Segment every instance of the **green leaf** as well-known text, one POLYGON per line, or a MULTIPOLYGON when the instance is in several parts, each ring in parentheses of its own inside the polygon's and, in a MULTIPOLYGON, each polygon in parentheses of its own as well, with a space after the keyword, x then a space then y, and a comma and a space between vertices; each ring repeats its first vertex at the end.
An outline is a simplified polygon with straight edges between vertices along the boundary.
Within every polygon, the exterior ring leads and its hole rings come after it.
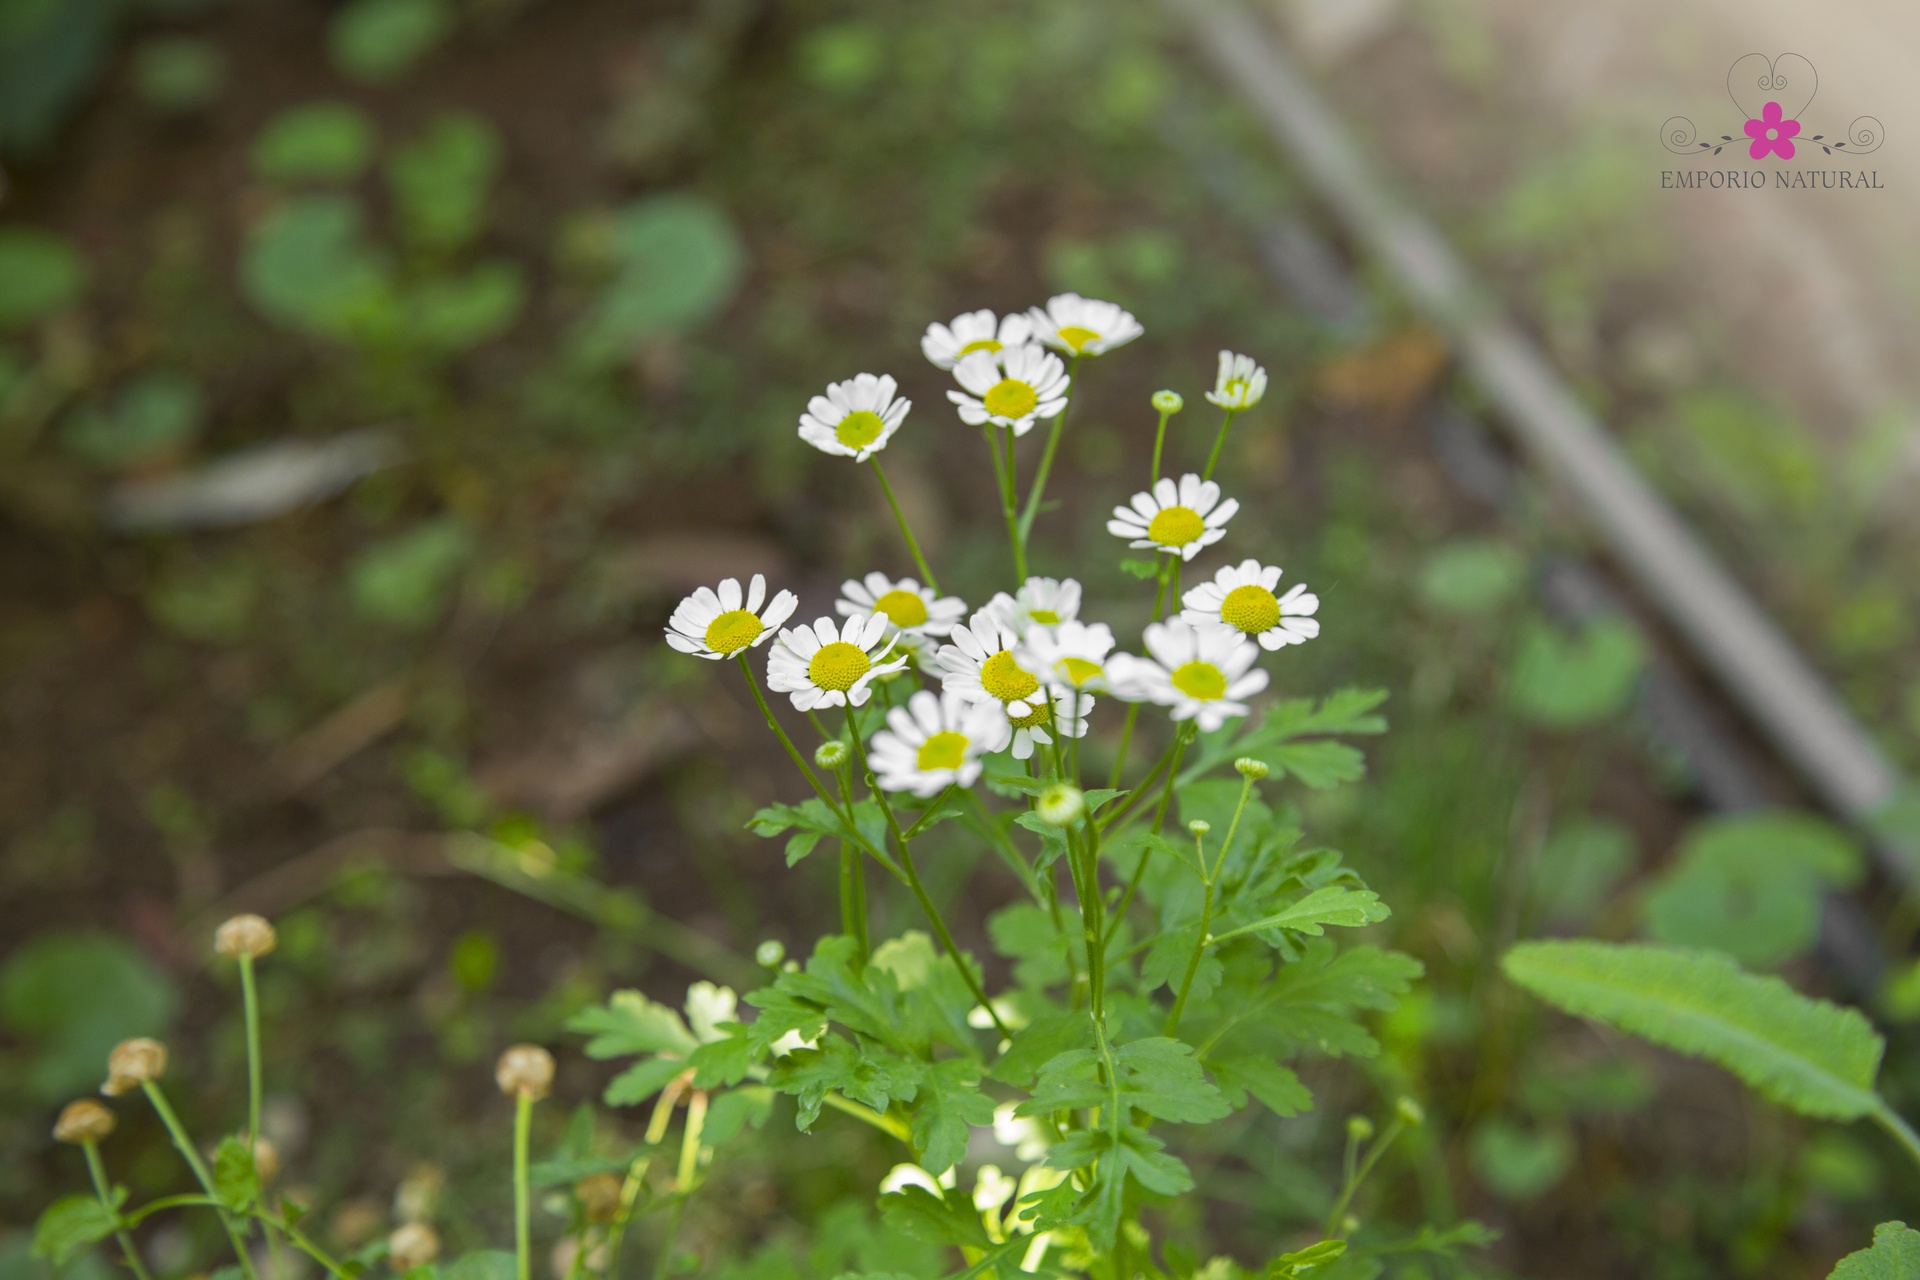
POLYGON ((1391 912, 1372 890, 1357 890, 1337 885, 1328 885, 1314 891, 1283 910, 1214 936, 1213 943, 1218 943, 1240 935, 1281 929, 1316 937, 1323 935, 1324 926, 1359 927, 1386 919, 1391 912))
POLYGON ((484 227, 487 195, 501 167, 502 149, 498 134, 486 120, 473 114, 455 113, 439 116, 422 136, 397 148, 386 165, 386 175, 408 238, 427 249, 444 252, 467 245, 484 227))
POLYGON ((62 445, 91 463, 104 467, 134 466, 181 451, 200 431, 206 415, 205 400, 197 381, 176 371, 158 370, 135 378, 118 396, 110 412, 82 411, 68 420, 61 430, 62 445))
POLYGON ((1041 1229, 1073 1224, 1083 1225, 1099 1246, 1112 1247, 1124 1208, 1126 1180, 1130 1177, 1150 1193, 1172 1197, 1192 1190, 1195 1184, 1185 1163, 1164 1151, 1164 1143, 1136 1125, 1124 1124, 1115 1129, 1075 1130, 1050 1148, 1045 1161, 1052 1167, 1066 1169, 1094 1167, 1095 1174, 1091 1188, 1074 1207, 1070 1219, 1049 1221, 1043 1214, 1036 1223, 1041 1229))
POLYGON ((1633 833, 1619 823, 1589 816, 1554 831, 1543 848, 1533 874, 1534 889, 1546 919, 1561 925, 1579 925, 1592 918, 1638 862, 1633 833))
POLYGON ((1510 548, 1491 540, 1465 538, 1446 543, 1430 555, 1417 578, 1420 593, 1426 604, 1445 612, 1466 615, 1489 612, 1508 601, 1523 581, 1524 565, 1510 548))
POLYGON ((67 307, 79 297, 86 279, 85 261, 65 239, 36 229, 14 226, 0 229, 0 331, 24 329, 67 307))
POLYGON ((457 353, 485 343, 505 334, 518 316, 525 297, 525 285, 518 267, 508 262, 492 261, 478 264, 464 274, 431 277, 409 288, 399 299, 403 341, 441 353, 457 353))
POLYGON ((1469 1145, 1473 1166, 1481 1182, 1498 1196, 1509 1201, 1524 1202, 1538 1198, 1560 1182, 1572 1164, 1576 1149, 1569 1134, 1562 1128, 1528 1129, 1497 1116, 1478 1126, 1469 1145))
POLYGON ((1645 658, 1644 646, 1635 627, 1625 620, 1610 618, 1593 623, 1572 638, 1544 623, 1534 622, 1523 633, 1511 679, 1510 695, 1516 708, 1529 720, 1549 728, 1565 730, 1598 723, 1621 711, 1637 683, 1645 658))
POLYGON ((1309 1280, 1343 1257, 1347 1250, 1347 1242, 1343 1240, 1325 1240, 1312 1245, 1305 1249, 1282 1254, 1270 1260, 1263 1271, 1264 1280, 1309 1280))
POLYGON ((1064 981, 1068 974, 1068 962, 1072 941, 1068 933, 1056 927, 1049 911, 1032 903, 1017 903, 994 913, 988 920, 988 934, 998 954, 1015 961, 1013 973, 1016 983, 1025 988, 1040 990, 1064 981))
POLYGON ((403 76, 418 60, 443 41, 453 25, 454 14, 444 0, 353 0, 335 13, 328 34, 329 53, 334 64, 349 77, 373 83, 390 82, 403 76))
POLYGON ((1291 774, 1313 790, 1328 790, 1364 777, 1366 770, 1364 753, 1348 744, 1328 741, 1290 743, 1254 753, 1275 771, 1291 774))
POLYGON ((1041 1067, 1063 1054, 1073 1050, 1091 1050, 1095 1042, 1091 1020, 1087 1013, 1080 1011, 1063 1011, 1038 1018, 1014 1034, 1007 1051, 992 1065, 991 1074, 996 1079, 1019 1088, 1030 1088, 1041 1067))
POLYGON ((268 318, 295 330, 337 339, 346 338, 390 301, 387 263, 367 247, 363 238, 364 212, 359 203, 346 195, 316 195, 289 200, 269 213, 248 235, 240 276, 250 301, 268 318))
POLYGON ((636 1063, 612 1079, 603 1093, 603 1101, 609 1106, 633 1106, 648 1100, 674 1078, 689 1069, 688 1062, 676 1058, 657 1056, 636 1063))
POLYGON ((1745 974, 1727 956, 1651 946, 1571 941, 1524 943, 1508 951, 1501 964, 1512 981, 1564 1010, 1604 1022, 1680 1052, 1712 1059, 1773 1100, 1804 1115, 1849 1120, 1869 1114, 1882 1106, 1873 1089, 1885 1043, 1858 1011, 1802 996, 1776 978, 1745 974))
POLYGON ((1221 1118, 1231 1110, 1221 1092, 1206 1079, 1189 1045, 1169 1037, 1153 1037, 1130 1042, 1112 1051, 1116 1078, 1106 1083, 1100 1079, 1101 1058, 1095 1049, 1076 1049, 1059 1054, 1041 1067, 1030 1097, 1015 1109, 1019 1116, 1037 1116, 1060 1110, 1102 1107, 1117 1098, 1119 1106, 1172 1122, 1199 1123, 1221 1118))
POLYGON ((366 618, 404 630, 424 629, 441 615, 459 572, 474 555, 474 539, 466 524, 452 516, 423 521, 408 532, 372 545, 354 558, 348 569, 348 593, 356 611, 366 618))
POLYGON ((653 1001, 635 989, 616 991, 603 1006, 590 1006, 567 1020, 567 1030, 590 1037, 584 1051, 589 1057, 600 1059, 621 1056, 668 1052, 684 1056, 699 1044, 677 1011, 653 1001))
POLYGON ((971 1127, 991 1125, 995 1110, 993 1101, 978 1089, 980 1074, 977 1064, 963 1059, 945 1059, 926 1069, 912 1119, 913 1142, 921 1150, 920 1166, 937 1177, 965 1156, 971 1127))
POLYGON ((749 820, 748 829, 765 838, 772 838, 792 829, 797 829, 787 844, 785 852, 788 867, 794 865, 811 853, 821 839, 828 836, 844 838, 849 834, 840 818, 819 798, 811 798, 798 805, 778 804, 763 807, 749 820))
POLYGON ((250 155, 253 169, 261 178, 277 182, 345 183, 358 178, 370 164, 378 141, 374 124, 365 113, 347 103, 319 102, 292 108, 274 117, 257 136, 250 155))
POLYGON ((896 1100, 912 1101, 918 1090, 922 1074, 921 1063, 877 1048, 862 1049, 839 1035, 826 1035, 816 1049, 798 1049, 776 1061, 767 1082, 780 1091, 797 1098, 796 1128, 807 1131, 817 1119, 826 1094, 834 1091, 882 1113, 896 1100))
MULTIPOLYGON (((695 1070, 694 1086, 709 1089, 719 1085, 734 1085, 740 1082, 759 1059, 760 1049, 742 1027, 741 1034, 731 1034, 722 1039, 703 1044, 689 1056, 688 1062, 695 1070)), ((736 1029, 740 1024, 727 1024, 736 1029)))
POLYGON ((1120 560, 1119 567, 1121 571, 1138 579, 1149 580, 1156 578, 1160 571, 1160 566, 1153 561, 1130 558, 1120 560))
POLYGON ((126 940, 105 933, 47 931, 19 945, 0 966, 0 1026, 26 1042, 32 1053, 22 1061, 23 1083, 33 1099, 50 1102, 98 1084, 107 1054, 119 1040, 142 1035, 163 1036, 172 1028, 180 1006, 179 990, 163 968, 126 940))
POLYGON ((230 1136, 223 1139, 216 1149, 212 1170, 215 1196, 234 1213, 241 1213, 259 1197, 260 1184, 252 1154, 246 1141, 240 1137, 230 1136))
POLYGON ((913 1185, 880 1197, 879 1203, 883 1221, 897 1231, 927 1243, 982 1248, 992 1245, 980 1214, 966 1195, 957 1189, 938 1196, 921 1186, 913 1185))
POLYGON ((1207 1063, 1224 1095, 1236 1110, 1245 1106, 1249 1094, 1280 1116, 1289 1117, 1311 1108, 1313 1097, 1292 1070, 1268 1058, 1247 1055, 1220 1059, 1209 1059, 1207 1063))
POLYGON ((619 214, 611 236, 620 267, 593 311, 574 332, 573 343, 584 358, 597 364, 619 359, 644 340, 689 331, 716 316, 731 299, 745 271, 745 250, 729 216, 717 206, 692 194, 672 193, 646 198, 619 214))
POLYGON ((441 1280, 515 1280, 517 1273, 517 1263, 514 1253, 502 1250, 478 1250, 466 1254, 441 1268, 441 1280))
POLYGON ((1875 1228, 1872 1247, 1844 1256, 1830 1274, 1829 1280, 1911 1280, 1920 1274, 1920 1232, 1909 1228, 1901 1221, 1882 1223, 1875 1228))
POLYGON ((719 1147, 746 1127, 761 1129, 770 1115, 775 1092, 771 1087, 755 1085, 728 1090, 713 1097, 702 1134, 702 1143, 719 1147))
POLYGON ((93 1195, 72 1195, 57 1200, 42 1213, 36 1225, 32 1249, 35 1256, 49 1259, 57 1266, 63 1265, 76 1252, 111 1235, 118 1227, 118 1207, 125 1202, 127 1191, 117 1186, 113 1191, 112 1212, 93 1195))

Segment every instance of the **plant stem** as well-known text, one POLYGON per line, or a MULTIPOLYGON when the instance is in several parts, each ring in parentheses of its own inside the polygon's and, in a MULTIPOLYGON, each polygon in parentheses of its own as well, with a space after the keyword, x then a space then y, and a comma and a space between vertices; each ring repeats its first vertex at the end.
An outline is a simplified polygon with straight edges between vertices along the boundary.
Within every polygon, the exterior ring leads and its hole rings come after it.
POLYGON ((937 593, 941 590, 936 579, 913 534, 881 465, 878 454, 874 454, 869 460, 894 515, 912 556, 924 579, 926 585, 937 593))
POLYGON ((1873 1119, 1881 1125, 1898 1142, 1909 1157, 1920 1165, 1920 1136, 1895 1112, 1882 1101, 1871 1114, 1873 1119))
POLYGON ((655 1280, 664 1280, 672 1274, 673 1253, 685 1205, 684 1198, 676 1196, 669 1206, 666 1232, 656 1258, 654 1272, 655 1280))
MULTIPOLYGON (((1189 721, 1179 732, 1167 755, 1163 755, 1162 763, 1166 765, 1166 783, 1153 822, 1152 833, 1158 835, 1173 795, 1180 762, 1186 746, 1192 735, 1192 725, 1189 721)), ((1141 855, 1115 912, 1116 922, 1123 919, 1140 886, 1153 850, 1152 844, 1142 847, 1141 855)))
POLYGON ((911 1133, 907 1125, 897 1118, 848 1099, 836 1092, 830 1091, 822 1097, 823 1103, 876 1128, 896 1138, 912 1147, 911 1133))
POLYGON ((1198 934, 1173 1007, 1169 1015, 1164 1034, 1171 1038, 1177 1031, 1198 969, 1209 943, 1209 936, 1215 900, 1215 888, 1253 785, 1253 779, 1243 777, 1242 790, 1226 835, 1220 845, 1210 869, 1206 861, 1202 834, 1195 834, 1196 864, 1201 872, 1204 888, 1203 907, 1198 934))
POLYGON ((1174 411, 1160 410, 1152 459, 1150 487, 1159 480, 1163 446, 1167 425, 1174 411))
POLYGON ((531 1280, 531 1231, 529 1163, 530 1127, 534 1100, 529 1092, 523 1091, 516 1095, 513 1141, 514 1208, 517 1269, 518 1280, 531 1280))
POLYGON ((248 1068, 249 1098, 248 1125, 248 1149, 251 1157, 257 1150, 260 1130, 262 1098, 262 1073, 260 1020, 254 968, 254 956, 242 953, 238 959, 242 987, 248 1068))
POLYGON ((1023 545, 1030 536, 1032 526, 1039 510, 1055 456, 1067 417, 1078 398, 1078 373, 1083 357, 1077 353, 1070 361, 1068 369, 1071 392, 1067 403, 1051 422, 1048 440, 1043 452, 1019 525, 1020 536, 1023 545))
POLYGON ((1340 1238, 1344 1217, 1353 1198, 1388 1149, 1407 1125, 1404 1116, 1397 1114, 1371 1146, 1356 1170, 1349 1175, 1341 1192, 1330 1212, 1322 1235, 1329 1239, 1340 1238))
MULTIPOLYGON (((95 1141, 89 1139, 81 1143, 93 1185, 102 1208, 118 1222, 119 1214, 112 1201, 110 1187, 95 1141)), ((114 1233, 129 1268, 139 1280, 152 1280, 135 1248, 129 1232, 122 1226, 117 1226, 114 1233)))
POLYGON ((1237 412, 1231 408, 1226 410, 1207 464, 1202 476, 1202 480, 1210 480, 1221 454, 1230 426, 1237 412))
POLYGON ((850 842, 843 840, 841 844, 840 887, 843 930, 856 944, 857 963, 863 967, 869 957, 870 945, 865 897, 864 876, 859 853, 850 842))
POLYGON ((1081 899, 1089 972, 1089 992, 1091 1012, 1096 1021, 1104 1021, 1105 944, 1104 940, 1105 910, 1098 884, 1098 828, 1090 822, 1083 822, 1084 850, 1080 847, 1083 841, 1073 839, 1073 831, 1069 831, 1069 859, 1084 858, 1084 867, 1075 878, 1076 890, 1081 899))
POLYGON ((157 1084, 152 1081, 143 1081, 141 1087, 182 1156, 207 1195, 216 1201, 218 1215, 235 1251, 238 1264, 246 1280, 259 1280, 239 1232, 220 1199, 211 1175, 194 1146, 192 1140, 157 1084))
POLYGON ((991 450, 996 481, 1001 497, 1001 503, 1017 578, 1024 582, 1026 575, 1025 553, 1016 511, 1017 499, 1013 483, 1014 475, 1013 458, 1014 438, 1009 431, 1003 460, 998 428, 989 423, 983 425, 982 429, 991 450))
POLYGON ((1131 743, 1138 717, 1140 704, 1136 702, 1130 704, 1123 726, 1121 738, 1110 773, 1108 783, 1109 789, 1118 789, 1130 751, 1131 743))

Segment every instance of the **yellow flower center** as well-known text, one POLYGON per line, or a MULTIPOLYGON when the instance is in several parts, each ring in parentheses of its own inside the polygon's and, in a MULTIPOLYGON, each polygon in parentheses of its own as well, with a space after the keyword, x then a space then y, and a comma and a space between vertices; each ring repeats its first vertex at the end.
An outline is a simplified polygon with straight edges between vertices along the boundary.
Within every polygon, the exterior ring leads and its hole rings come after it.
POLYGON ((1257 584, 1248 584, 1236 588, 1227 594, 1221 606, 1222 621, 1246 634, 1257 635, 1270 629, 1278 623, 1281 615, 1278 600, 1272 592, 1257 584))
POLYGON ((996 338, 983 338, 968 343, 961 348, 958 353, 958 357, 964 357, 977 351, 998 352, 1003 349, 1002 345, 996 338))
POLYGON ((1057 331, 1060 341, 1068 346, 1073 352, 1078 353, 1089 343, 1098 340, 1101 336, 1098 332, 1079 326, 1064 326, 1057 331))
POLYGON ((1029 618, 1034 622, 1049 626, 1058 625, 1060 619, 1056 611, 1044 609, 1029 610, 1029 618))
POLYGON ((932 735, 919 748, 916 758, 917 767, 924 771, 960 769, 965 760, 965 753, 970 741, 966 735, 953 731, 943 731, 932 735))
POLYGON ((982 665, 980 673, 981 684, 986 692, 1002 702, 1010 702, 1027 698, 1039 688, 1037 679, 1017 664, 1010 650, 1003 650, 988 658, 982 665))
POLYGON ((1247 380, 1238 378, 1232 378, 1226 384, 1223 397, 1235 403, 1245 399, 1249 389, 1249 384, 1247 380))
POLYGON ((741 609, 721 613, 708 626, 705 635, 706 645, 715 652, 729 656, 753 643, 763 632, 764 626, 759 617, 748 610, 741 609))
POLYGON ((1225 674, 1215 665, 1202 661, 1191 661, 1175 669, 1171 674, 1171 681, 1175 688, 1184 694, 1199 701, 1212 701, 1224 697, 1227 685, 1225 674))
POLYGON ((1046 724, 1052 716, 1052 707, 1043 701, 1038 707, 1024 716, 1009 716, 1009 722, 1015 728, 1033 729, 1046 724))
POLYGON ((1077 689, 1091 680, 1101 675, 1103 670, 1100 664, 1083 658, 1070 656, 1060 659, 1056 664, 1056 671, 1077 689))
POLYGON ((835 427, 835 438, 844 446, 856 449, 863 449, 877 441, 883 432, 885 425, 883 420, 878 414, 864 410, 857 410, 847 414, 835 427))
POLYGON ((809 679, 819 688, 844 692, 852 687, 872 666, 866 653, 853 644, 842 641, 823 645, 811 658, 808 668, 809 679))
POLYGON ((1007 419, 1018 419, 1032 413, 1038 405, 1038 394, 1030 384, 1016 379, 1003 379, 984 394, 983 403, 990 414, 1007 419))
POLYGON ((896 589, 882 595, 875 601, 874 610, 885 615, 895 625, 902 628, 919 626, 927 622, 929 615, 923 598, 916 593, 904 590, 896 589))
POLYGON ((1163 547, 1180 547, 1197 540, 1206 532, 1204 518, 1191 508, 1183 506, 1169 506, 1157 513, 1149 524, 1147 535, 1149 540, 1163 547))

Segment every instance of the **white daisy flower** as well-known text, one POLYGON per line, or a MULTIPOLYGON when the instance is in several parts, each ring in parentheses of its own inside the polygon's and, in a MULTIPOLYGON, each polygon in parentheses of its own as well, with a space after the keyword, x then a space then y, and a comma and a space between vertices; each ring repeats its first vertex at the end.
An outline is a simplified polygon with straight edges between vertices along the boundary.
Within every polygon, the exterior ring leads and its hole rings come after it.
POLYGON ((880 647, 889 625, 884 614, 873 614, 861 619, 849 619, 839 628, 830 617, 783 630, 768 659, 768 687, 789 694, 795 709, 806 711, 848 705, 861 706, 870 698, 872 680, 904 668, 908 658, 890 643, 880 647))
POLYGON ((1217 730, 1230 718, 1249 714, 1244 699, 1267 687, 1268 672, 1252 667, 1260 650, 1238 632, 1223 628, 1197 628, 1180 617, 1148 625, 1143 636, 1149 657, 1119 654, 1108 664, 1116 694, 1129 700, 1147 700, 1170 708, 1174 721, 1193 719, 1203 731, 1217 730))
POLYGON ((1224 537, 1224 526, 1239 509, 1236 498, 1219 502, 1220 488, 1215 482, 1203 480, 1196 473, 1187 473, 1177 483, 1170 477, 1162 477, 1149 492, 1136 493, 1128 506, 1117 506, 1106 528, 1116 536, 1129 539, 1130 548, 1153 549, 1177 554, 1190 561, 1200 550, 1224 537))
POLYGON ((766 640, 797 609, 797 598, 791 591, 781 590, 762 612, 766 589, 765 575, 754 574, 744 598, 739 581, 733 577, 722 581, 717 590, 702 586, 682 601, 671 616, 665 635, 670 646, 683 653, 714 660, 731 657, 766 640))
POLYGON ((1015 595, 999 592, 983 608, 997 617, 1017 635, 1025 636, 1035 626, 1052 627, 1077 618, 1083 590, 1077 580, 1029 577, 1015 595))
POLYGON ((969 425, 991 424, 1011 428, 1016 436, 1026 434, 1037 419, 1050 419, 1064 410, 1070 380, 1060 359, 1037 345, 1026 344, 994 353, 979 350, 958 360, 952 372, 965 391, 948 391, 948 399, 957 406, 961 419, 969 425))
POLYGON ((1088 624, 1069 619, 1056 627, 1036 627, 1029 631, 1015 654, 1024 668, 1043 673, 1043 677, 1056 688, 1078 692, 1112 692, 1107 661, 1116 641, 1105 623, 1088 624))
POLYGON ((868 758, 879 786, 886 791, 910 791, 923 798, 933 796, 950 785, 971 786, 982 772, 981 757, 1004 748, 1008 740, 1007 721, 994 705, 969 702, 957 694, 916 691, 905 706, 888 711, 887 726, 872 737, 868 758))
POLYGON ((1045 308, 1033 308, 1030 312, 1035 339, 1054 349, 1074 355, 1099 356, 1140 336, 1145 331, 1135 317, 1114 303, 1085 298, 1074 292, 1051 297, 1045 308))
POLYGON ((997 320, 992 310, 983 309, 958 316, 949 324, 931 323, 921 341, 922 350, 928 360, 940 369, 952 369, 960 359, 977 351, 993 354, 1005 349, 1026 344, 1032 339, 1032 320, 1024 313, 1010 314, 997 320))
POLYGON ((1016 721, 1047 713, 1047 697, 1036 674, 1022 666, 1014 652, 1021 639, 995 615, 985 610, 975 612, 966 624, 953 629, 950 644, 942 646, 936 658, 944 671, 943 688, 971 702, 990 703, 1004 708, 1009 720, 1016 721))
POLYGON ((1038 747, 1052 745, 1055 733, 1066 739, 1085 737, 1089 730, 1089 716, 1095 701, 1092 696, 1070 690, 1053 690, 1050 685, 1043 693, 1040 705, 1025 716, 1014 717, 1009 709, 1008 723, 1012 730, 1011 753, 1016 760, 1028 760, 1038 747))
POLYGON ((1252 357, 1223 350, 1219 354, 1219 360, 1215 388, 1205 396, 1207 400, 1217 406, 1234 411, 1250 409, 1260 402, 1267 388, 1268 376, 1264 368, 1256 364, 1252 357))
POLYGON ((897 385, 893 377, 860 373, 850 380, 829 384, 824 395, 813 397, 799 421, 799 436, 824 453, 851 457, 861 463, 886 446, 907 415, 912 402, 894 397, 897 385))
POLYGON ((1237 566, 1222 566, 1211 581, 1201 583, 1183 593, 1181 618, 1196 626, 1225 627, 1257 640, 1263 649, 1272 651, 1316 637, 1321 627, 1314 617, 1320 601, 1300 583, 1283 595, 1274 594, 1283 572, 1279 567, 1261 565, 1257 559, 1246 559, 1237 566))
POLYGON ((835 607, 845 617, 862 617, 876 613, 886 616, 895 634, 931 637, 945 636, 966 613, 966 604, 959 597, 941 597, 911 577, 894 580, 879 572, 870 572, 862 580, 845 580, 835 607))

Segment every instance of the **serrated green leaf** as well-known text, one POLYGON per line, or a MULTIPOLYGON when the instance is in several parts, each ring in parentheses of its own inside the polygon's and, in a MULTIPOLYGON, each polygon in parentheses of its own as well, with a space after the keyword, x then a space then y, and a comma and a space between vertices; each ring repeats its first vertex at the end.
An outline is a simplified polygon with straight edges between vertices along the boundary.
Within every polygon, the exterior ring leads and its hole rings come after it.
POLYGON ((1850 1120, 1868 1114, 1882 1106, 1873 1089, 1885 1043, 1858 1011, 1800 995, 1779 979, 1744 973, 1725 955, 1643 945, 1618 945, 1587 941, 1526 942, 1509 950, 1501 964, 1510 980, 1568 1012, 1601 1021, 1680 1052, 1715 1061, 1776 1102, 1808 1116, 1850 1120))
POLYGON ((215 1196, 229 1209, 236 1213, 244 1212, 259 1195, 260 1185, 252 1153, 245 1139, 228 1135, 216 1148, 212 1170, 215 1196))
POLYGON ((983 1248, 992 1244, 979 1213, 965 1194, 956 1189, 939 1196, 916 1184, 882 1196, 879 1202, 882 1218, 889 1227, 927 1243, 983 1248))
POLYGON ((1095 1043, 1092 1023, 1088 1015, 1080 1011, 1065 1011, 1038 1018, 1015 1034, 1007 1050, 993 1065, 990 1071, 993 1078, 1020 1088, 1030 1088, 1039 1070, 1051 1060, 1072 1050, 1091 1049, 1095 1043))
POLYGON ((1872 1246, 1866 1249, 1849 1254, 1841 1259, 1829 1276, 1829 1280, 1911 1280, 1920 1274, 1920 1232, 1909 1228, 1901 1221, 1882 1223, 1875 1228, 1872 1246))
POLYGON ((1379 1051, 1378 1043, 1354 1015, 1359 1009, 1391 1009, 1424 969, 1413 957, 1364 946, 1337 951, 1329 939, 1307 942, 1299 959, 1282 967, 1272 978, 1253 988, 1231 984, 1205 1009, 1189 1015, 1196 1038, 1215 1037, 1219 1057, 1253 1053, 1275 1058, 1305 1046, 1330 1055, 1371 1056, 1379 1051))
POLYGON ((924 1066, 916 1061, 875 1047, 862 1049, 839 1035, 823 1036, 818 1048, 797 1050, 777 1060, 767 1080, 772 1087, 797 1098, 796 1127, 804 1132, 816 1121, 826 1093, 836 1092, 882 1113, 895 1101, 910 1102, 918 1092, 924 1066))
POLYGON ((113 1207, 111 1211, 93 1195, 71 1195, 57 1200, 42 1213, 36 1225, 32 1249, 35 1256, 49 1259, 57 1266, 63 1265, 76 1252, 111 1235, 118 1226, 117 1210, 127 1197, 126 1189, 115 1187, 113 1194, 113 1207))
POLYGON ((745 1026, 730 1022, 725 1028, 729 1033, 720 1039, 703 1044, 687 1057, 687 1062, 695 1071, 694 1086, 705 1089, 738 1084, 759 1060, 761 1053, 745 1026))
POLYGON ((746 1127, 762 1128, 770 1115, 775 1091, 767 1086, 752 1085, 728 1090, 712 1097, 702 1135, 702 1143, 711 1146, 720 1146, 746 1127))
POLYGON ((1332 1264, 1343 1257, 1347 1250, 1347 1242, 1343 1240, 1325 1240, 1303 1249, 1279 1255, 1268 1262, 1263 1272, 1264 1280, 1307 1280, 1322 1273, 1332 1264))
POLYGON ((1277 773, 1284 771, 1314 790, 1326 790, 1363 778, 1366 772, 1365 757, 1359 749, 1344 743, 1329 741, 1288 743, 1254 753, 1277 773))
POLYGON ((442 1280, 513 1280, 517 1273, 517 1262, 513 1253, 501 1250, 478 1250, 463 1255, 442 1269, 442 1280))
POLYGON ((626 989, 615 992, 604 1005, 589 1006, 568 1020, 567 1030, 591 1037, 584 1049, 588 1056, 596 1059, 663 1052, 684 1056, 699 1045, 677 1011, 652 1001, 638 990, 626 989))
POLYGON ((995 1103, 979 1090, 980 1073, 977 1064, 963 1059, 946 1059, 926 1068, 912 1118, 913 1140, 921 1152, 920 1165, 935 1176, 943 1173, 964 1156, 972 1127, 992 1124, 995 1103))
POLYGON ((688 1069, 687 1061, 680 1059, 655 1056, 636 1063, 610 1081, 603 1094, 603 1101, 609 1106, 633 1106, 648 1100, 675 1077, 688 1069))
POLYGON ((1224 1096, 1236 1110, 1245 1106, 1249 1094, 1279 1115, 1285 1117, 1296 1115, 1312 1107, 1312 1096, 1294 1071, 1272 1060, 1254 1054, 1207 1061, 1224 1096))
POLYGON ((1214 936, 1212 942, 1216 944, 1244 934, 1281 929, 1317 937, 1323 934, 1323 926, 1360 927, 1386 919, 1391 912, 1373 891, 1330 885, 1316 890, 1284 909, 1214 936))
POLYGON ((1188 1044, 1168 1037, 1150 1037, 1119 1046, 1113 1052, 1115 1079, 1102 1082, 1101 1059, 1096 1050, 1076 1049, 1059 1054, 1041 1068, 1030 1098, 1017 1106, 1017 1115, 1036 1116, 1058 1110, 1103 1107, 1117 1098, 1119 1106, 1173 1122, 1195 1123, 1218 1119, 1230 1111, 1219 1090, 1206 1079, 1188 1044))

